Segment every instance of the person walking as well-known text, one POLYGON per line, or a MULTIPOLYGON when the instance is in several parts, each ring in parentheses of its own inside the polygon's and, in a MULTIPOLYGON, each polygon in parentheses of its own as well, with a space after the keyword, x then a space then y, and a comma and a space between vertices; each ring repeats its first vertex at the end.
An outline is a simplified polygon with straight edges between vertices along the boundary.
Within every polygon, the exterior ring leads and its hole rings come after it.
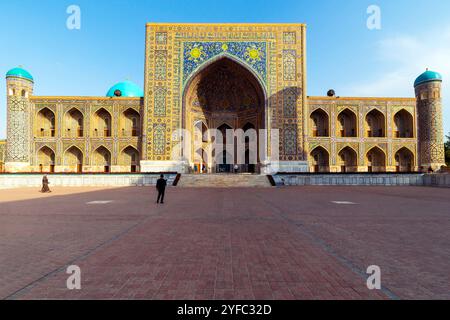
POLYGON ((49 188, 49 183, 47 175, 46 174, 43 178, 42 183, 42 187, 41 192, 44 193, 49 193, 52 191, 49 188))
POLYGON ((164 175, 162 174, 161 173, 160 179, 157 180, 156 188, 158 192, 157 204, 158 203, 164 204, 165 191, 167 184, 167 180, 164 179, 164 175))

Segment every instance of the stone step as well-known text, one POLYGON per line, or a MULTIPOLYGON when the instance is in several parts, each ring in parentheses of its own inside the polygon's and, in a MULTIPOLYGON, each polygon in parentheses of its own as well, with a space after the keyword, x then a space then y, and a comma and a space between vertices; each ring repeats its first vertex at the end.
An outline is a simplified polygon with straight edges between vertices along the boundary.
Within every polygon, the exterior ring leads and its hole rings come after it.
POLYGON ((242 187, 271 187, 268 177, 265 175, 256 175, 234 174, 183 174, 178 184, 178 187, 215 187, 219 188, 242 187))

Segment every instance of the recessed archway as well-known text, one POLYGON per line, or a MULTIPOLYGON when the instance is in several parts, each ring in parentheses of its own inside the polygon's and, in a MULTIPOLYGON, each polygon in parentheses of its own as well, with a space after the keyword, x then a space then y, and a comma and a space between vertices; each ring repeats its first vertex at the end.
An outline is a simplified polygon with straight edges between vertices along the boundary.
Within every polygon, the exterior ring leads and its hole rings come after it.
POLYGON ((386 136, 385 123, 385 117, 383 113, 376 109, 371 110, 366 116, 365 121, 366 119, 366 137, 384 137, 386 136))
MULTIPOLYGON (((252 129, 259 130, 265 128, 266 106, 266 96, 264 88, 259 79, 252 70, 241 62, 225 56, 206 64, 188 81, 184 91, 183 110, 183 127, 191 132, 195 132, 201 121, 209 129, 215 129, 222 130, 226 124, 226 129, 241 128, 243 122, 254 124, 252 129)), ((238 164, 241 171, 248 171, 249 166, 244 163, 234 163, 241 161, 232 156, 236 151, 232 152, 225 147, 226 151, 231 155, 232 161, 226 164, 221 164, 222 160, 219 153, 216 158, 212 153, 207 155, 210 160, 212 172, 228 172, 233 170, 228 167, 238 164)), ((191 148, 192 159, 190 159, 190 165, 194 170, 196 148, 194 142, 191 148)), ((235 145, 235 148, 242 147, 242 155, 246 151, 245 146, 235 145)), ((201 143, 213 142, 202 139, 201 143)), ((234 144, 230 140, 227 144, 234 144)))
POLYGON ((343 148, 338 154, 338 159, 340 166, 341 172, 357 172, 357 155, 356 151, 352 148, 347 146, 348 147, 343 148))
POLYGON ((65 116, 65 136, 68 137, 74 138, 75 137, 83 137, 84 135, 84 117, 80 110, 79 111, 77 108, 73 108, 67 112, 65 116))
POLYGON ((110 113, 109 113, 106 109, 102 108, 95 112, 92 122, 93 131, 92 133, 94 137, 111 137, 112 117, 110 113))
POLYGON ((125 172, 128 172, 135 173, 139 171, 139 151, 135 148, 133 146, 129 146, 122 150, 121 154, 122 160, 122 164, 127 167, 125 172))
POLYGON ((134 137, 139 136, 141 129, 140 131, 141 125, 141 120, 139 112, 131 108, 129 108, 122 113, 120 117, 120 135, 124 137, 134 137))
POLYGON ((386 156, 383 150, 377 147, 375 147, 368 151, 366 155, 366 159, 368 167, 368 171, 371 172, 386 172, 386 156))
POLYGON ((312 171, 316 173, 323 172, 328 172, 330 171, 329 162, 329 155, 328 151, 324 148, 320 146, 312 150, 311 153, 312 171))
POLYGON ((46 146, 45 146, 40 149, 39 150, 37 154, 37 161, 39 168, 39 172, 42 172, 51 173, 55 172, 55 153, 50 147, 46 146))
POLYGON ((338 137, 356 137, 357 135, 357 119, 356 114, 352 111, 347 108, 338 114, 338 137))
POLYGON ((412 172, 414 169, 414 155, 408 148, 404 147, 402 148, 396 152, 395 156, 396 170, 398 172, 412 172))
POLYGON ((64 161, 65 169, 69 171, 70 172, 82 173, 83 171, 83 153, 78 147, 74 146, 68 148, 64 154, 64 161))
POLYGON ((311 131, 310 133, 312 137, 328 137, 329 135, 329 119, 328 115, 325 111, 321 109, 318 109, 311 113, 310 120, 310 125, 311 131))
POLYGON ((93 155, 93 161, 97 171, 101 172, 108 173, 111 171, 111 153, 106 147, 102 146, 100 146, 100 147, 96 149, 93 155))
POLYGON ((37 131, 36 136, 39 137, 55 137, 55 115, 53 111, 52 111, 48 108, 43 108, 37 113, 36 124, 37 131))
POLYGON ((404 109, 402 109, 394 115, 394 138, 413 138, 413 116, 409 112, 404 109))

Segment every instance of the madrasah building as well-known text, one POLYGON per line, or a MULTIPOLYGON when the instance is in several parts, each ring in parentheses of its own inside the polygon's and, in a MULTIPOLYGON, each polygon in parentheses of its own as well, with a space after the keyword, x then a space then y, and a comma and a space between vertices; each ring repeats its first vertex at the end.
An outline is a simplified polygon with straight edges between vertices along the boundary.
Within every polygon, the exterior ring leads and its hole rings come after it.
POLYGON ((266 138, 259 145, 267 156, 258 156, 256 165, 249 162, 250 151, 246 150, 245 163, 237 163, 241 172, 269 173, 280 172, 407 172, 436 170, 445 165, 442 116, 441 87, 442 79, 441 74, 427 70, 414 82, 415 98, 380 98, 338 97, 331 89, 325 97, 307 97, 306 43, 306 26, 302 24, 187 24, 151 23, 146 25, 145 84, 143 89, 129 81, 121 82, 113 86, 106 95, 97 97, 35 96, 33 92, 35 82, 33 76, 22 68, 15 68, 6 73, 7 101, 7 139, 3 169, 10 173, 25 172, 87 173, 94 172, 146 172, 211 173, 232 171, 236 161, 223 150, 225 163, 217 163, 214 153, 208 146, 211 142, 210 136, 204 135, 199 146, 187 146, 192 149, 185 154, 176 148, 181 144, 175 133, 181 128, 193 132, 196 127, 204 133, 209 129, 265 130, 266 138), (277 157, 271 157, 274 145, 277 149, 277 157))

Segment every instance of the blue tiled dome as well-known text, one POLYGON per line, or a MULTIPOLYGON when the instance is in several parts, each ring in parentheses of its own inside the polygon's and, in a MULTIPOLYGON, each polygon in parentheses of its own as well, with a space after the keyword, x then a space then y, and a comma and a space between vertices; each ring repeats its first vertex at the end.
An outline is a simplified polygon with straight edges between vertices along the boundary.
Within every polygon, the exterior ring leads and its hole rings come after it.
POLYGON ((34 80, 31 74, 23 68, 18 67, 8 71, 5 78, 14 77, 26 79, 31 81, 35 81, 34 80))
POLYGON ((442 77, 440 73, 428 70, 427 71, 420 75, 416 80, 414 84, 415 87, 421 84, 432 81, 442 81, 442 77))
POLYGON ((144 93, 142 89, 136 84, 130 81, 125 81, 116 84, 108 90, 106 97, 143 97, 144 93))

